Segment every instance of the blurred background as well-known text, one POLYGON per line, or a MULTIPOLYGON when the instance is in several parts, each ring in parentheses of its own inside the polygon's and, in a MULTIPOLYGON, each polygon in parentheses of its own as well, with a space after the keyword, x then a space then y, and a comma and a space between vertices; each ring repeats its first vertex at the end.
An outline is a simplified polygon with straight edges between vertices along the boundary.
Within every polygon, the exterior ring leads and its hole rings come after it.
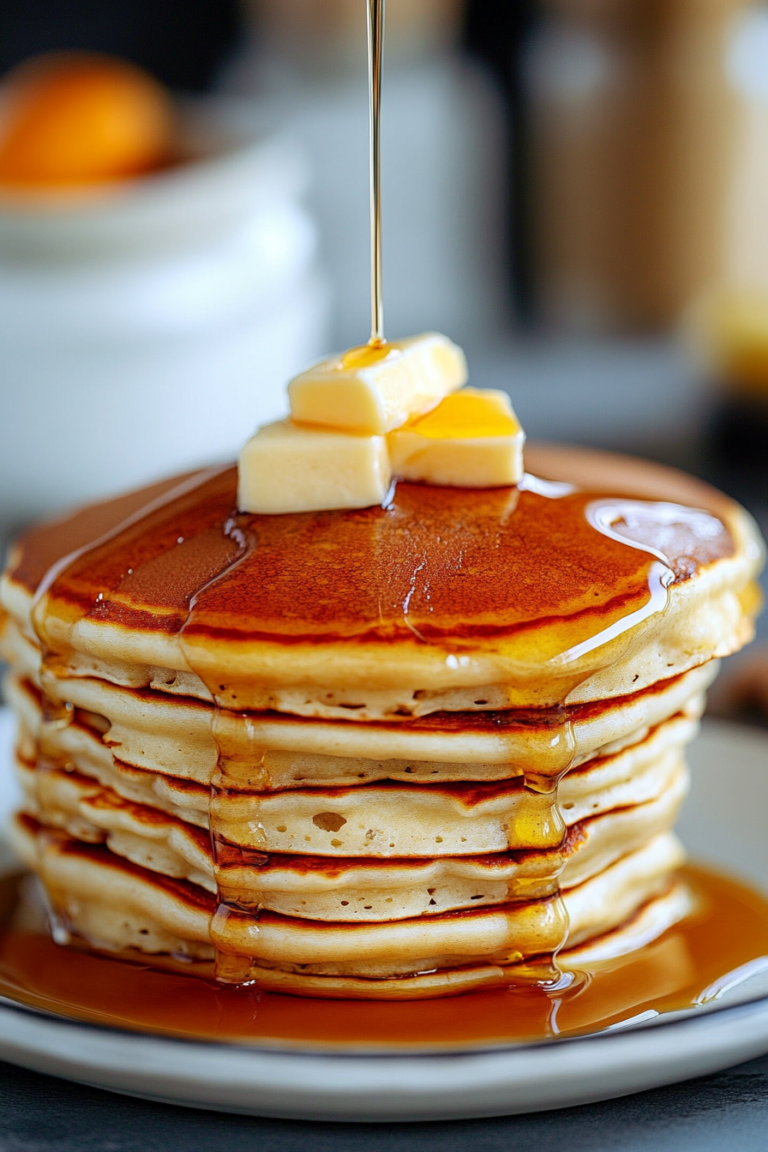
MULTIPOLYGON (((369 317, 365 0, 3 0, 0 23, 0 541, 31 519, 174 470, 232 456, 257 423, 282 413, 286 378, 315 357, 366 340, 369 317), (56 50, 71 53, 56 65, 24 63, 56 50), (69 107, 85 117, 75 133, 64 114, 69 107), (79 53, 104 53, 137 69, 79 53)), ((507 389, 529 436, 631 451, 689 469, 741 498, 768 532, 768 3, 740 0, 388 0, 383 135, 385 327, 392 337, 436 327, 464 345, 473 384, 507 389)), ((723 712, 768 717, 768 658, 757 648, 736 662, 714 703, 723 712)))

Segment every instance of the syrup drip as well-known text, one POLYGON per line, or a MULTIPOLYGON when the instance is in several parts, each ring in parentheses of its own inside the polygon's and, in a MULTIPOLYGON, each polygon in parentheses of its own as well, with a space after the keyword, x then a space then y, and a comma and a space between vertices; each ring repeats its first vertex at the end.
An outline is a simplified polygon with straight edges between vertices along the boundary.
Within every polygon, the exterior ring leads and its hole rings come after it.
POLYGON ((768 956, 768 902, 745 885, 702 869, 687 867, 682 871, 697 900, 697 912, 639 951, 595 965, 568 986, 551 992, 531 985, 471 992, 445 999, 392 1002, 311 999, 261 992, 253 986, 235 987, 216 983, 188 964, 187 972, 155 969, 137 952, 130 961, 103 954, 59 947, 46 932, 30 927, 30 914, 11 916, 15 901, 8 881, 0 891, 0 907, 7 912, 6 926, 0 930, 0 995, 20 1004, 71 1019, 153 1034, 260 1046, 372 1051, 390 1048, 422 1050, 474 1048, 541 1041, 598 1031, 649 1014, 694 1008, 715 998, 731 973, 768 956))
MULTIPOLYGON (((29 534, 14 576, 37 594, 33 618, 43 653, 44 720, 38 767, 74 768, 49 751, 49 734, 75 720, 75 709, 58 701, 55 680, 66 672, 73 627, 111 624, 149 632, 172 645, 207 686, 213 699, 213 735, 220 754, 211 787, 211 837, 216 870, 223 881, 231 830, 220 816, 229 800, 249 791, 246 781, 266 752, 248 719, 248 685, 221 679, 212 651, 244 641, 292 654, 296 664, 304 647, 415 646, 446 650, 531 642, 529 636, 563 668, 555 687, 561 696, 542 709, 430 716, 408 722, 411 728, 487 726, 503 732, 522 727, 535 754, 517 768, 530 811, 522 811, 544 850, 557 845, 565 832, 557 804, 557 784, 574 760, 572 712, 561 703, 585 673, 568 673, 568 658, 623 639, 638 622, 665 609, 668 587, 734 550, 727 529, 710 514, 530 480, 520 491, 470 491, 399 484, 390 506, 357 511, 268 517, 235 515, 235 470, 226 470, 151 491, 145 507, 138 497, 112 502, 74 519, 76 550, 61 557, 61 528, 29 534)), ((249 979, 251 961, 233 941, 244 914, 257 921, 253 897, 222 883, 213 929, 220 979, 235 983, 249 979)), ((459 668, 462 658, 449 653, 445 666, 459 668)), ((566 916, 557 896, 562 933, 566 937, 566 916)))

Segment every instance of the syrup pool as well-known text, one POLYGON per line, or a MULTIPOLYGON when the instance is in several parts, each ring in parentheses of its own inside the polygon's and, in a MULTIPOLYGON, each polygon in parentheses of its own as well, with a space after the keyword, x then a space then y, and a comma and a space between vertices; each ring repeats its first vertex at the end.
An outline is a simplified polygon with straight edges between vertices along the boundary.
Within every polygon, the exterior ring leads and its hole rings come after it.
POLYGON ((60 947, 41 929, 34 927, 8 881, 0 897, 6 916, 0 935, 0 997, 47 1013, 114 1028, 218 1042, 309 1049, 402 1050, 463 1049, 536 1042, 600 1031, 647 1014, 694 1008, 711 1000, 731 972, 768 955, 768 901, 744 884, 702 868, 688 866, 682 872, 696 899, 697 912, 646 946, 626 956, 594 965, 567 989, 549 994, 536 987, 495 989, 430 1000, 394 1002, 313 999, 260 992, 255 986, 229 987, 192 972, 169 971, 99 953, 60 947))

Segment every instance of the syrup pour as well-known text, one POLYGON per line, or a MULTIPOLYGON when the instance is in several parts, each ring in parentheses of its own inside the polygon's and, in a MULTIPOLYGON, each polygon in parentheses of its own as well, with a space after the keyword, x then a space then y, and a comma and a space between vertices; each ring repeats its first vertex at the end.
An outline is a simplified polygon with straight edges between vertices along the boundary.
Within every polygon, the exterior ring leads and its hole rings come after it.
POLYGON ((0 995, 26 1006, 76 1020, 154 1034, 262 1046, 375 1051, 390 1048, 421 1050, 473 1048, 541 1041, 599 1031, 645 1015, 695 1008, 728 982, 727 975, 768 954, 768 902, 745 885, 703 869, 688 867, 682 871, 697 900, 697 912, 639 951, 596 965, 565 989, 551 993, 534 986, 478 991, 443 999, 391 1002, 312 999, 260 992, 252 986, 236 987, 219 984, 189 968, 187 974, 153 968, 136 952, 132 962, 102 954, 60 947, 45 933, 23 924, 30 919, 17 913, 15 927, 10 884, 0 891, 0 906, 8 909, 6 926, 0 930, 0 995))
MULTIPOLYGON (((108 624, 152 631, 173 643, 164 645, 165 666, 192 669, 206 685, 214 702, 213 732, 219 759, 211 782, 210 827, 215 866, 221 872, 224 835, 218 812, 265 750, 252 738, 240 749, 227 742, 226 712, 248 706, 246 685, 223 685, 210 650, 243 640, 293 646, 300 666, 300 646, 327 642, 450 645, 445 664, 465 658, 452 649, 515 642, 521 655, 534 632, 537 651, 561 659, 560 700, 541 701, 560 708, 546 719, 553 731, 544 756, 524 770, 523 785, 537 802, 545 798, 541 847, 551 846, 565 831, 557 806, 557 784, 572 762, 575 745, 563 701, 579 678, 568 674, 568 663, 616 639, 666 605, 666 590, 677 576, 665 559, 624 541, 610 516, 611 532, 590 523, 585 495, 575 492, 550 501, 534 491, 468 494, 445 489, 411 494, 406 484, 387 508, 329 517, 234 517, 232 479, 225 472, 174 496, 162 495, 142 513, 46 567, 33 589, 38 599, 32 616, 42 649, 43 721, 38 770, 72 767, 56 757, 50 737, 74 720, 74 709, 56 694, 56 677, 66 675, 73 626, 108 624), (567 551, 556 528, 558 503, 567 506, 567 551), (63 610, 55 617, 46 610, 55 596, 63 610), (296 571, 309 560, 312 572, 296 571)), ((384 0, 369 0, 372 327, 369 354, 377 355, 384 344, 381 269, 380 116, 384 0)), ((231 923, 259 913, 220 889, 212 929, 219 979, 237 983, 248 979, 252 962, 231 945, 231 923)), ((726 530, 691 560, 688 576, 731 545, 726 530)), ((568 921, 561 904, 559 914, 563 941, 568 921)))
MULTIPOLYGON (((537 651, 560 661, 562 670, 543 725, 542 755, 522 769, 531 811, 538 808, 540 847, 555 847, 566 831, 557 806, 557 784, 572 762, 575 748, 569 713, 561 704, 580 677, 568 671, 568 664, 627 635, 629 630, 666 606, 667 588, 733 547, 725 530, 697 534, 684 573, 646 543, 642 526, 621 534, 621 509, 590 504, 588 495, 572 491, 550 500, 534 487, 514 494, 415 490, 403 484, 388 508, 331 516, 245 518, 234 515, 233 477, 225 471, 170 494, 159 492, 154 503, 116 527, 126 509, 66 558, 55 557, 35 581, 34 623, 43 653, 43 723, 37 770, 73 767, 56 755, 52 736, 75 719, 75 710, 56 693, 56 677, 66 676, 73 628, 110 624, 157 634, 166 667, 197 672, 214 701, 213 735, 218 751, 209 804, 211 841, 219 885, 212 927, 218 980, 236 984, 248 980, 252 963, 232 942, 234 924, 259 919, 250 891, 234 892, 220 883, 229 847, 221 814, 267 751, 249 731, 245 742, 230 739, 230 714, 249 707, 248 684, 221 684, 214 649, 242 642, 293 647, 296 667, 301 665, 301 647, 330 643, 447 646, 447 668, 478 644, 510 646, 523 657, 533 635, 537 651), (47 611, 57 598, 58 614, 47 611)), ((368 0, 371 154, 372 328, 367 357, 378 358, 384 346, 381 269, 380 117, 384 0, 368 0)), ((525 1017, 529 1002, 535 1035, 554 1034, 555 1003, 562 1017, 570 1000, 555 1001, 539 988, 518 991, 514 1014, 525 1017)), ((557 895, 561 940, 566 939, 567 917, 557 895)), ((9 947, 24 947, 24 935, 9 933, 9 947)), ((88 956, 90 966, 116 963, 88 956)), ((249 992, 235 994, 241 1012, 249 992)), ((179 999, 188 1001, 190 976, 179 999)), ((144 973, 145 984, 162 976, 144 973)), ((164 1002, 174 1003, 174 984, 164 1002)))
POLYGON ((385 7, 385 0, 368 0, 368 51, 369 85, 370 153, 371 266, 372 291, 371 296, 372 316, 370 345, 375 348, 384 344, 381 256, 381 217, 380 144, 381 79, 382 75, 385 7))

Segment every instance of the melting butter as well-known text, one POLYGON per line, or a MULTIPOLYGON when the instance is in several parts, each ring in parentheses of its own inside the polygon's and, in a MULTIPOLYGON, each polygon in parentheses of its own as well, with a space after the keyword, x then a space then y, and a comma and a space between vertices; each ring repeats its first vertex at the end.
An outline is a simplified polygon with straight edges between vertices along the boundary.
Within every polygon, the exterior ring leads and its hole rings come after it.
POLYGON ((525 435, 506 394, 500 391, 466 388, 445 398, 430 412, 413 420, 388 436, 388 445, 394 474, 407 480, 455 487, 488 488, 516 485, 523 477, 523 449, 525 435))
POLYGON ((365 345, 323 361, 293 379, 288 387, 292 418, 298 422, 379 435, 400 427, 413 416, 431 410, 446 396, 463 386, 467 379, 467 365, 463 351, 445 336, 435 333, 429 333, 378 345, 365 345))
POLYGON ((391 469, 385 440, 382 436, 358 435, 336 430, 303 427, 286 420, 261 427, 242 449, 238 468, 238 507, 242 512, 273 514, 359 508, 382 504, 391 484, 391 469))

